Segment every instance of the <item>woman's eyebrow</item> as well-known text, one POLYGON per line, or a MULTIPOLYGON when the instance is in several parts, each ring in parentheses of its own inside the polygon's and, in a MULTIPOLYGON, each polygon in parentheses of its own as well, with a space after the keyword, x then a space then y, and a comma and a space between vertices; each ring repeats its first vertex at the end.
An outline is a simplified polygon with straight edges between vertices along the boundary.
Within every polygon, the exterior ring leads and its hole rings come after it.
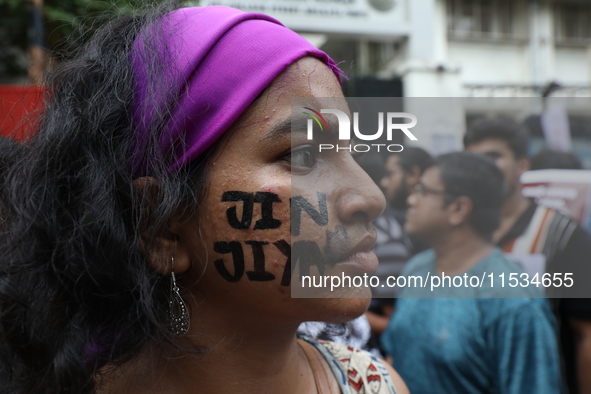
POLYGON ((302 117, 295 117, 289 116, 289 117, 276 124, 262 139, 263 140, 271 139, 282 138, 287 135, 291 135, 292 131, 298 133, 306 133, 307 123, 307 119, 302 117))
MULTIPOLYGON (((295 116, 291 116, 276 124, 261 140, 261 141, 269 139, 281 138, 286 135, 291 133, 302 134, 307 134, 308 124, 310 118, 296 115, 295 116)), ((328 129, 322 130, 315 130, 319 138, 332 138, 338 136, 339 125, 337 120, 331 117, 327 119, 328 129)))

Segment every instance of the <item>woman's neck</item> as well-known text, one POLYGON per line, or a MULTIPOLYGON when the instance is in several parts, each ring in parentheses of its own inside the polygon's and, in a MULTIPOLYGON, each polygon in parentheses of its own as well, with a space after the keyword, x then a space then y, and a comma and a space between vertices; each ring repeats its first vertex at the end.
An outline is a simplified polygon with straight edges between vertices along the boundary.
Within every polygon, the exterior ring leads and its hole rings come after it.
POLYGON ((216 325, 215 319, 209 320, 201 313, 202 323, 195 327, 193 318, 191 331, 185 336, 179 338, 179 345, 188 349, 200 348, 205 350, 205 354, 192 354, 175 348, 169 345, 149 345, 139 357, 116 370, 110 371, 106 369, 101 381, 102 386, 98 393, 173 393, 177 394, 208 393, 265 392, 298 393, 315 393, 315 383, 309 362, 296 340, 297 323, 287 324, 282 327, 259 321, 236 322, 232 325, 216 325))

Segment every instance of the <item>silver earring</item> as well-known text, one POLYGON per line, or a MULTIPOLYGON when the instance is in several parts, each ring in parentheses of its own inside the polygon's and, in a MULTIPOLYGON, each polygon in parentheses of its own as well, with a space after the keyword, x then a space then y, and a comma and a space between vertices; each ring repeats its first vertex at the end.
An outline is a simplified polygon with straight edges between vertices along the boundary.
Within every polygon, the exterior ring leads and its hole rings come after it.
POLYGON ((174 269, 174 257, 172 257, 171 280, 171 296, 169 302, 169 309, 168 313, 169 317, 169 329, 174 336, 181 336, 187 333, 190 323, 190 319, 187 307, 180 294, 173 269, 174 269))

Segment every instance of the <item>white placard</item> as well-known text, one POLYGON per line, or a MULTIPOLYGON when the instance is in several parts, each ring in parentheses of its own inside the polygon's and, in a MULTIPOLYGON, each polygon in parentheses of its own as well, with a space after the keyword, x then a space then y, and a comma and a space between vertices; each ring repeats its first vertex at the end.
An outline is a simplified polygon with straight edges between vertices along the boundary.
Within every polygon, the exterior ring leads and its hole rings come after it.
POLYGON ((557 104, 553 104, 541 115, 541 124, 544 135, 549 148, 555 150, 564 152, 568 152, 572 151, 570 129, 568 115, 565 106, 557 104))

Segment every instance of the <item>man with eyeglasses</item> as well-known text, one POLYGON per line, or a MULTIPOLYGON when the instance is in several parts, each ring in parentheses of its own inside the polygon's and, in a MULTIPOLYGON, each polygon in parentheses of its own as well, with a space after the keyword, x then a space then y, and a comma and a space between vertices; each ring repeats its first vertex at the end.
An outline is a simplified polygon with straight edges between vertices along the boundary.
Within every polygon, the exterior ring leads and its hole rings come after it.
POLYGON ((437 157, 434 166, 428 168, 408 199, 409 207, 404 231, 424 237, 433 248, 414 257, 407 265, 403 273, 407 287, 400 287, 397 309, 382 339, 384 347, 393 358, 393 363, 413 393, 560 393, 560 378, 553 318, 546 301, 536 289, 520 287, 511 288, 500 280, 502 274, 507 278, 523 273, 516 264, 506 259, 501 251, 494 246, 490 237, 498 226, 502 202, 503 178, 501 172, 489 158, 467 152, 458 152, 437 157), (432 277, 449 277, 448 284, 438 287, 432 277))

